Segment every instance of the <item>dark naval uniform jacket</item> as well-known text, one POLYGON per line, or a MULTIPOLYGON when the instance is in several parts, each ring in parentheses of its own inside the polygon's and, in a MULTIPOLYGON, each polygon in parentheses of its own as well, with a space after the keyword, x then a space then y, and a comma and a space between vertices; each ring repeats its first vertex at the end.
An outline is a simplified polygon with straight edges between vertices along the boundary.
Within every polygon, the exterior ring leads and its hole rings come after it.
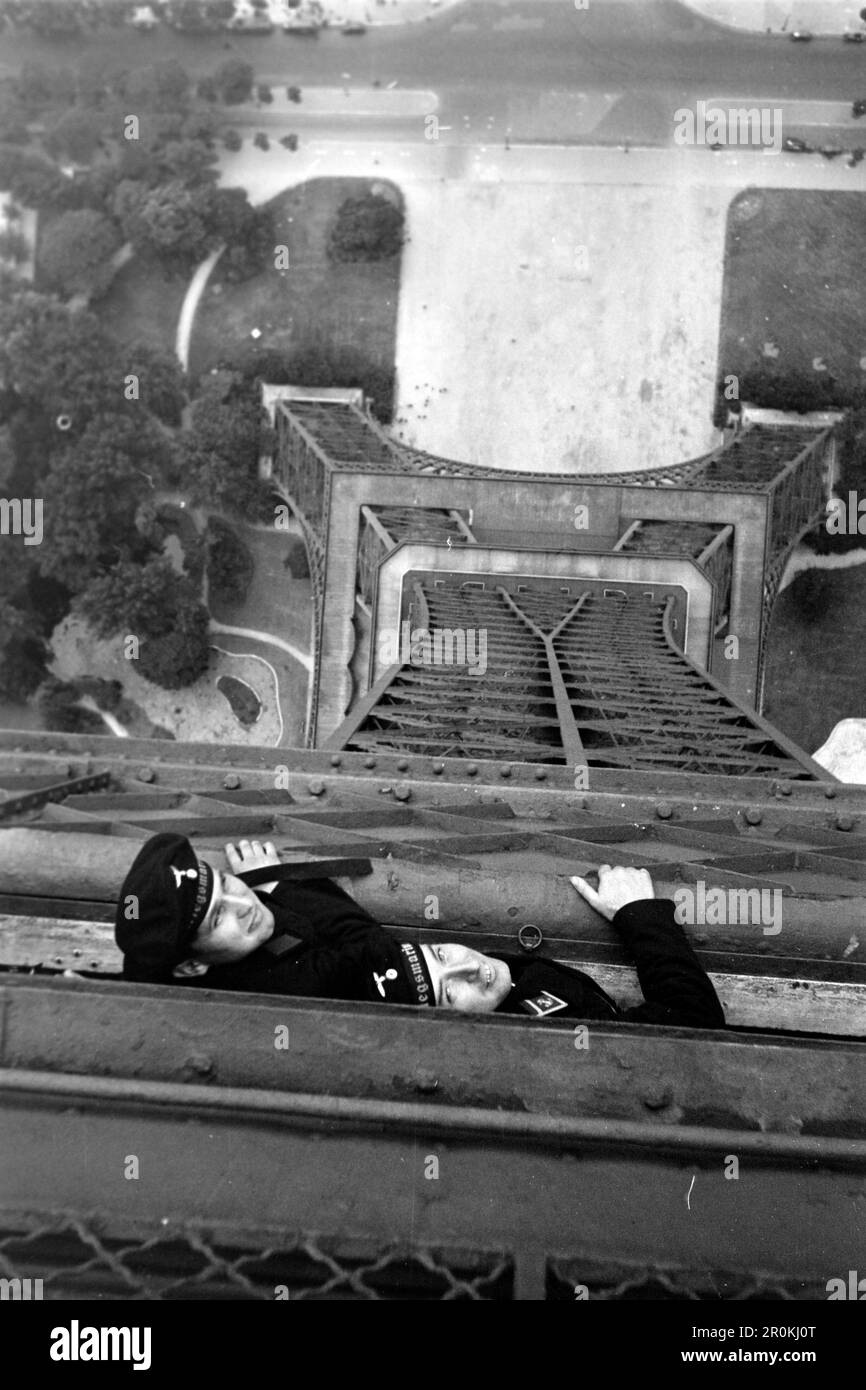
MULTIPOLYGON (((183 981, 200 987, 343 1000, 381 1000, 383 991, 375 985, 394 958, 395 939, 331 879, 278 882, 271 893, 255 890, 275 916, 274 936, 240 963, 210 967, 206 974, 183 981)), ((514 987, 496 1011, 544 1021, 566 1018, 603 1019, 709 1028, 725 1027, 724 1014, 713 987, 675 918, 672 900, 656 899, 629 904, 617 913, 612 923, 635 963, 645 1003, 623 1011, 590 976, 545 957, 500 955, 509 965, 514 987)), ((266 869, 247 876, 264 879, 266 869)))

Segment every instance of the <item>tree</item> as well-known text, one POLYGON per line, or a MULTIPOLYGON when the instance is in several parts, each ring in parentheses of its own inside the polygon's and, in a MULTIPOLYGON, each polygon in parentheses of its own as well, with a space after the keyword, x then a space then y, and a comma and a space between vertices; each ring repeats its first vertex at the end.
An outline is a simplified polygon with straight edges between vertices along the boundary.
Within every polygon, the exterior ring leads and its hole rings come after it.
POLYGON ((132 111, 181 111, 187 108, 189 100, 190 78, 183 66, 175 59, 169 57, 128 73, 126 77, 124 95, 132 111))
POLYGON ((53 38, 74 37, 80 33, 80 22, 76 7, 70 6, 67 0, 41 0, 40 4, 32 8, 29 17, 30 26, 40 35, 53 38))
POLYGON ((96 111, 73 107, 61 113, 47 129, 43 141, 45 147, 52 155, 70 159, 75 163, 84 164, 88 163, 103 138, 105 121, 96 111))
POLYGON ((58 104, 68 103, 74 100, 76 87, 74 74, 67 69, 53 69, 39 62, 25 62, 14 82, 14 91, 19 102, 27 108, 39 110, 58 104))
POLYGON ((196 680, 207 668, 209 657, 209 617, 190 581, 177 575, 169 562, 162 556, 154 556, 143 565, 122 562, 107 573, 92 580, 77 602, 76 608, 99 635, 106 637, 122 632, 136 635, 140 641, 139 670, 144 677, 168 689, 180 688, 196 680))
POLYGON ((243 142, 239 132, 235 129, 229 128, 223 133, 223 145, 225 149, 231 152, 237 152, 241 150, 243 142))
POLYGON ((202 100, 212 103, 218 102, 220 98, 220 94, 216 82, 212 76, 204 76, 198 80, 196 88, 196 95, 202 100))
POLYGON ((219 20, 214 17, 212 9, 206 0, 170 0, 166 13, 167 22, 189 33, 205 33, 212 32, 220 26, 219 20))
POLYGON ((133 374, 138 380, 139 398, 143 406, 165 424, 177 428, 181 423, 183 410, 187 397, 186 377, 176 357, 146 344, 138 343, 124 350, 124 379, 133 374))
POLYGON ((101 416, 94 419, 77 442, 52 458, 45 482, 44 534, 42 545, 38 547, 37 562, 42 573, 59 580, 73 593, 79 593, 96 575, 123 560, 145 558, 151 549, 136 528, 136 515, 140 502, 152 490, 146 474, 153 465, 150 448, 139 440, 139 424, 134 417, 101 416))
POLYGON ((202 605, 190 603, 179 608, 175 615, 173 626, 160 637, 148 637, 141 644, 139 666, 141 674, 154 683, 171 690, 182 688, 193 683, 207 670, 210 657, 209 617, 202 605))
POLYGON ((169 561, 161 555, 154 555, 143 564, 126 561, 121 562, 91 580, 75 602, 75 611, 85 618, 95 633, 103 639, 124 631, 141 637, 163 635, 173 623, 178 603, 179 585, 182 599, 197 599, 187 581, 179 578, 169 561))
POLYGON ((56 166, 48 160, 30 151, 6 145, 0 149, 0 185, 18 202, 27 207, 39 209, 55 205, 63 195, 68 181, 56 166))
POLYGON ((245 596, 254 573, 255 563, 251 552, 233 529, 218 517, 211 517, 208 522, 207 537, 207 571, 210 601, 241 602, 245 596))
POLYGON ((33 422, 43 422, 49 426, 59 444, 69 442, 56 428, 57 416, 70 415, 74 434, 80 433, 94 414, 123 403, 123 375, 115 344, 109 340, 97 319, 87 311, 74 311, 54 297, 21 287, 20 281, 11 293, 0 295, 0 379, 6 395, 0 402, 10 417, 24 409, 33 422))
POLYGON ((214 74, 214 80, 221 98, 225 104, 240 104, 249 100, 253 91, 254 69, 250 64, 235 58, 229 58, 219 65, 214 74))
POLYGON ((194 190, 186 187, 180 179, 173 179, 152 189, 139 187, 130 189, 127 183, 119 185, 115 204, 125 235, 137 249, 151 250, 163 255, 181 255, 186 260, 201 258, 207 248, 207 234, 201 215, 201 207, 194 190))
POLYGON ((18 104, 4 98, 0 104, 0 142, 13 145, 20 146, 28 144, 30 137, 26 120, 18 104))
POLYGON ((262 132, 257 132, 253 140, 253 145, 265 151, 269 150, 270 146, 270 142, 266 133, 262 132))
POLYGON ((346 199, 339 208, 328 239, 327 255, 333 261, 342 262, 375 261, 392 257, 400 251, 403 239, 404 215, 401 207, 380 195, 368 193, 360 197, 346 199))
POLYGON ((31 249, 29 240, 23 233, 13 228, 7 228, 0 232, 0 259, 5 259, 17 265, 24 263, 29 259, 31 249))
POLYGON ((302 98, 301 95, 301 88, 295 85, 289 85, 286 90, 289 101, 296 103, 300 103, 302 98))
POLYGON ((105 723, 96 712, 85 708, 80 703, 82 694, 74 683, 62 681, 50 675, 37 690, 34 701, 46 729, 64 732, 105 732, 105 723))
MULTIPOLYGON (((39 612, 34 607, 26 582, 28 574, 32 572, 32 561, 28 564, 23 542, 18 545, 13 564, 6 562, 0 575, 0 696, 16 700, 25 699, 33 693, 45 676, 48 650, 41 627, 39 612)), ((2 544, 8 549, 16 540, 5 536, 2 544)))
POLYGON ((298 136, 294 133, 290 133, 280 138, 280 143, 292 152, 296 151, 298 147, 298 136))
POLYGON ((258 101, 268 105, 273 102, 273 91, 269 84, 265 83, 259 83, 256 89, 256 96, 258 101))
POLYGON ((114 274, 111 259, 123 241, 117 224, 101 213, 90 208, 64 213, 50 225, 41 240, 38 266, 41 278, 48 287, 66 296, 81 294, 98 298, 108 287, 114 274))

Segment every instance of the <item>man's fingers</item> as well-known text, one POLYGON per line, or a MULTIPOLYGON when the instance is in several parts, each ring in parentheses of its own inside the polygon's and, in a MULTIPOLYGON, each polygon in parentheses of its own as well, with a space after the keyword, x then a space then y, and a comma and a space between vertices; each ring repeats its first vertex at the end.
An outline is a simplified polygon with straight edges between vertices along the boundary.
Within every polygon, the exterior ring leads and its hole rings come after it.
POLYGON ((586 880, 579 876, 571 876, 570 881, 580 894, 594 907, 598 907, 599 900, 599 896, 596 890, 591 887, 586 880))

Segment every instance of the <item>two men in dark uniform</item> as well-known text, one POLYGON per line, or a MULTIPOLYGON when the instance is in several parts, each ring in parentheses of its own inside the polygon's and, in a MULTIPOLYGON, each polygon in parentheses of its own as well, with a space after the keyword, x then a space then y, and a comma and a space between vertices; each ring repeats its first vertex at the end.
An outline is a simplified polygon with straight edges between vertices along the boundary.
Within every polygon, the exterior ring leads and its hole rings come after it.
POLYGON ((623 1011, 587 974, 538 955, 490 957, 459 943, 418 944, 382 927, 332 879, 310 877, 316 866, 283 866, 272 844, 245 840, 225 846, 229 872, 215 872, 182 836, 162 832, 141 848, 121 889, 116 915, 116 940, 124 955, 124 978, 140 982, 181 984, 253 992, 444 1007, 459 1012, 496 1012, 540 1019, 567 1017, 714 1028, 724 1027, 724 1014, 713 987, 674 916, 674 902, 656 899, 648 871, 601 864, 597 891, 580 877, 571 878, 576 890, 611 922, 635 962, 645 1003, 623 1011))

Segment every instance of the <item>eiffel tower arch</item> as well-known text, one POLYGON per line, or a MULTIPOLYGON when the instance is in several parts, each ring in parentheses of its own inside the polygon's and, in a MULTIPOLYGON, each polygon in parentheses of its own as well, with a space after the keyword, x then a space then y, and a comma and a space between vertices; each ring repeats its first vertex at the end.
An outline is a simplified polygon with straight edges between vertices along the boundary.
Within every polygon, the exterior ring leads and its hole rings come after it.
MULTIPOLYGON (((694 746, 705 746, 713 724, 726 730, 751 724, 746 744, 767 735, 762 721, 764 655, 772 608, 789 554, 823 515, 836 466, 838 412, 794 417, 775 412, 744 411, 744 422, 710 453, 690 462, 638 472, 565 478, 559 474, 478 468, 401 446, 355 404, 292 398, 290 387, 277 403, 274 479, 301 522, 310 555, 317 634, 308 741, 311 746, 339 746, 342 737, 356 737, 364 722, 383 723, 391 733, 389 746, 420 749, 424 740, 397 736, 397 705, 437 703, 443 673, 384 672, 374 657, 398 615, 392 587, 399 569, 405 591, 398 622, 415 621, 444 582, 428 578, 434 568, 441 574, 488 577, 448 581, 462 590, 467 628, 481 621, 480 601, 468 606, 471 582, 502 590, 486 614, 502 608, 502 622, 520 623, 520 608, 490 576, 506 572, 512 584, 568 581, 570 600, 554 624, 559 642, 590 643, 594 672, 619 688, 619 709, 634 715, 643 695, 614 655, 613 629, 621 627, 627 610, 633 667, 642 653, 657 677, 654 697, 662 696, 666 681, 690 693, 673 706, 694 746), (674 600, 663 585, 677 570, 684 609, 679 618, 662 610, 674 600), (582 577, 597 585, 582 598, 575 587, 582 577), (621 601, 601 581, 616 580, 621 601), (645 606, 649 593, 656 606, 655 619, 645 606), (664 649, 667 675, 657 665, 664 649)), ((596 712, 587 716, 594 727, 602 717, 572 660, 568 670, 568 696, 560 688, 564 670, 543 678, 559 691, 557 720, 575 723, 567 705, 596 712)), ((473 706, 487 703, 490 723, 521 697, 520 684, 492 696, 493 673, 475 678, 473 706)), ((643 736, 635 725, 623 743, 633 759, 643 736)), ((496 648, 500 667, 509 662, 509 642, 496 648)), ((528 754, 529 745, 513 739, 512 757, 528 754)), ((676 766, 679 755, 672 744, 665 755, 676 766)), ((695 765, 686 745, 681 766, 695 765)), ((781 746, 785 741, 775 730, 770 737, 781 746)))

